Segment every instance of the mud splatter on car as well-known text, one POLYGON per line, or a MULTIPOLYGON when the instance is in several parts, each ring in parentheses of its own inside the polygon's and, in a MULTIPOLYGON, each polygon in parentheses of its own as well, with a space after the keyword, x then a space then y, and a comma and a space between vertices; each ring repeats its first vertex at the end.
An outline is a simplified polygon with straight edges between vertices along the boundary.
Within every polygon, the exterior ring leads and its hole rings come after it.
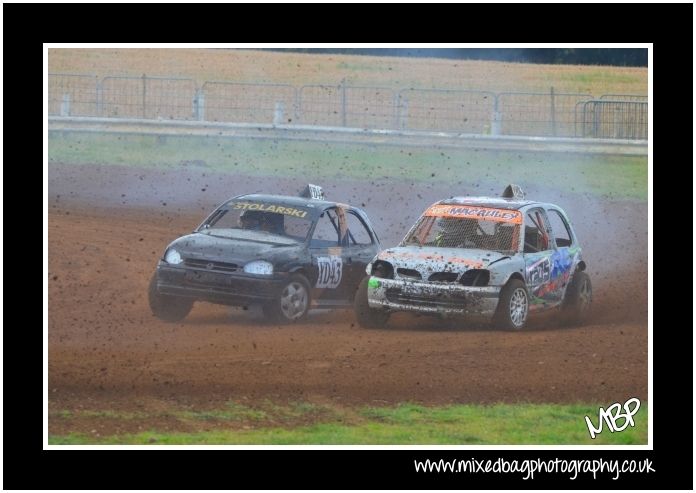
POLYGON ((500 328, 521 329, 525 327, 529 312, 558 308, 570 319, 580 321, 586 317, 592 298, 592 288, 577 236, 565 212, 559 206, 549 203, 526 200, 520 186, 509 185, 501 197, 456 197, 436 202, 425 211, 398 246, 379 253, 367 267, 368 274, 355 305, 357 318, 364 327, 384 325, 392 312, 410 311, 442 315, 457 315, 491 318, 500 328))
POLYGON ((301 320, 311 307, 327 307, 350 306, 367 264, 379 250, 379 240, 367 216, 361 209, 345 204, 326 201, 320 187, 310 185, 303 197, 256 194, 238 196, 226 201, 212 212, 194 232, 176 239, 165 250, 150 283, 149 300, 153 314, 164 321, 177 321, 186 318, 196 300, 234 306, 261 305, 266 316, 273 321, 284 323, 301 320))

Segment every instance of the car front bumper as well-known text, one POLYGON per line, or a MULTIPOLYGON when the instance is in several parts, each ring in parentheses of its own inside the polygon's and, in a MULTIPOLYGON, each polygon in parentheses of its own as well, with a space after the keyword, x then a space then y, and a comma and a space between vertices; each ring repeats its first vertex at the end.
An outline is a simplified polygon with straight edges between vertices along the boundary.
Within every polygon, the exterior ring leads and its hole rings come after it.
POLYGON ((161 261, 157 268, 157 284, 158 290, 161 294, 192 298, 196 300, 222 304, 243 306, 248 304, 263 303, 278 298, 287 278, 288 274, 284 273, 276 273, 271 276, 261 276, 237 272, 226 272, 212 271, 181 266, 174 266, 161 261))
POLYGON ((368 303, 371 308, 380 308, 392 311, 410 311, 435 314, 468 315, 490 316, 494 314, 497 307, 501 288, 497 286, 475 287, 464 286, 456 283, 442 283, 415 281, 409 281, 371 277, 368 283, 368 303))

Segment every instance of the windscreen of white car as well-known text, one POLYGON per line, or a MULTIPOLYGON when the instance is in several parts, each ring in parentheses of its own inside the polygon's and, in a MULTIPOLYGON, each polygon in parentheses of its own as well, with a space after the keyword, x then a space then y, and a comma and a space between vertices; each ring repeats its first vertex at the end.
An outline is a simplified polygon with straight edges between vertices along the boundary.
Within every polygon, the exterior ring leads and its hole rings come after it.
POLYGON ((453 205, 434 205, 424 213, 402 242, 402 246, 411 245, 488 250, 506 253, 516 252, 519 244, 519 234, 522 221, 522 216, 519 211, 493 208, 453 205))

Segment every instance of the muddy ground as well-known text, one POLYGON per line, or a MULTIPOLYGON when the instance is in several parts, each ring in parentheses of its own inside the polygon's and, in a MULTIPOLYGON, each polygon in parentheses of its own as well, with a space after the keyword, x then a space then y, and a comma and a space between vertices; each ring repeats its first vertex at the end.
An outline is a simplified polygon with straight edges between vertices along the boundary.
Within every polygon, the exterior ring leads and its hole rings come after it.
MULTIPOLYGON (((302 186, 301 180, 208 174, 202 169, 167 171, 123 167, 50 164, 48 195, 49 300, 48 315, 49 363, 49 412, 83 409, 149 412, 175 407, 215 408, 230 400, 243 403, 308 401, 345 407, 394 405, 405 401, 426 404, 514 402, 623 402, 629 397, 647 398, 647 203, 612 201, 532 187, 529 192, 544 200, 559 202, 571 216, 584 248, 595 291, 595 306, 589 323, 582 327, 561 327, 549 316, 535 321, 527 332, 513 333, 432 318, 398 314, 384 330, 368 330, 358 327, 350 310, 314 311, 303 324, 282 327, 263 322, 259 312, 198 303, 184 323, 168 324, 153 318, 147 304, 147 285, 157 260, 170 240, 195 228, 214 204, 239 193, 256 190, 293 194, 302 186)), ((396 243, 425 206, 454 192, 444 183, 418 183, 386 181, 352 182, 339 180, 325 186, 328 197, 365 206, 386 247, 396 243)), ((48 427, 53 434, 91 428, 91 421, 51 419, 48 427)), ((475 186, 458 192, 463 194, 480 192, 475 186)))

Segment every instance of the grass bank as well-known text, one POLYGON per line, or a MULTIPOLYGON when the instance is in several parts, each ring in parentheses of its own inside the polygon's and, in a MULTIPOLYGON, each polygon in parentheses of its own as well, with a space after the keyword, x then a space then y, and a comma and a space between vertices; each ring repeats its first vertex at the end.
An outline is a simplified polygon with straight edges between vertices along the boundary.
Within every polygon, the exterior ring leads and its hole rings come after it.
POLYGON ((596 426, 599 404, 559 405, 555 404, 481 405, 455 405, 439 407, 426 407, 414 404, 404 404, 394 407, 367 407, 352 409, 308 403, 296 403, 280 406, 268 403, 253 408, 230 402, 224 409, 200 411, 170 409, 164 413, 60 410, 51 413, 48 420, 58 420, 62 429, 72 428, 79 431, 49 435, 49 444, 257 444, 261 445, 306 444, 349 444, 372 445, 382 444, 411 445, 437 444, 446 445, 476 445, 491 444, 540 445, 578 444, 591 445, 623 445, 646 444, 648 435, 648 415, 645 406, 634 416, 635 426, 613 433, 606 429, 593 440, 589 436, 584 416, 588 415, 596 426), (150 420, 160 420, 167 417, 167 431, 153 425, 134 433, 103 433, 100 421, 113 429, 114 423, 120 421, 124 430, 139 422, 145 424, 150 420), (84 425, 92 430, 83 430, 84 425))
POLYGON ((166 136, 72 133, 55 131, 49 133, 49 162, 84 164, 113 164, 153 168, 194 167, 212 172, 267 176, 308 177, 312 180, 334 180, 344 178, 361 180, 390 179, 445 182, 455 185, 476 183, 482 186, 493 185, 497 191, 501 182, 528 186, 553 184, 558 190, 620 199, 624 198, 647 200, 648 157, 593 155, 532 152, 505 152, 470 149, 439 149, 435 147, 404 148, 374 144, 312 142, 192 136, 166 136))

